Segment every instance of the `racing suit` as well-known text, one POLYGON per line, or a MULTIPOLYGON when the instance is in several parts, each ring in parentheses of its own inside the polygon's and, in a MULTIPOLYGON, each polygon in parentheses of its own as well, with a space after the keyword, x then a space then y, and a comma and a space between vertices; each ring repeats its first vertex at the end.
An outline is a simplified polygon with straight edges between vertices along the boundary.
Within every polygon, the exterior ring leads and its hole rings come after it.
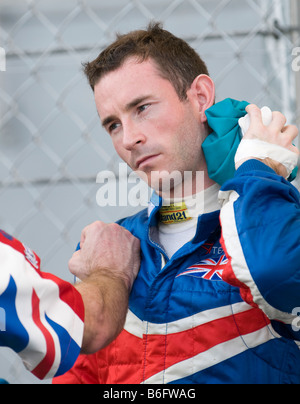
POLYGON ((40 259, 34 252, 19 241, 0 230, 0 260, 1 264, 0 279, 0 347, 9 347, 19 354, 27 369, 40 379, 49 378, 62 374, 72 367, 80 352, 84 328, 84 305, 80 294, 72 285, 50 274, 40 271, 40 259))
POLYGON ((221 198, 224 202, 222 212, 214 211, 199 216, 195 237, 169 258, 160 244, 157 235, 159 205, 154 208, 149 215, 146 209, 119 222, 140 239, 142 253, 141 268, 131 293, 128 314, 124 329, 117 339, 104 349, 90 356, 81 355, 72 369, 63 376, 54 379, 54 383, 92 383, 115 384, 158 383, 269 383, 300 383, 300 354, 298 346, 294 340, 299 339, 296 316, 292 311, 299 305, 300 287, 300 206, 299 195, 293 186, 260 162, 251 160, 251 170, 247 172, 248 162, 241 166, 233 178, 222 187, 221 198), (270 198, 276 201, 269 207, 270 198), (223 228, 221 232, 220 217, 223 228))

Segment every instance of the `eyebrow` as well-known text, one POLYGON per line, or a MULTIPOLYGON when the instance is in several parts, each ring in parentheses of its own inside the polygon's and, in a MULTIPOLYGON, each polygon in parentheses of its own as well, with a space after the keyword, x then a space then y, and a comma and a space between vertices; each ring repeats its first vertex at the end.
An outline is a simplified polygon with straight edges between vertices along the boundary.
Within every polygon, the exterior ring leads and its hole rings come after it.
MULTIPOLYGON (((127 112, 131 110, 131 109, 135 107, 139 104, 145 101, 151 97, 151 95, 146 95, 148 96, 144 96, 138 97, 133 100, 127 104, 126 104, 124 109, 126 113, 127 112)), ((107 117, 102 121, 102 126, 105 127, 111 123, 113 121, 117 119, 118 118, 114 115, 111 115, 107 117)))

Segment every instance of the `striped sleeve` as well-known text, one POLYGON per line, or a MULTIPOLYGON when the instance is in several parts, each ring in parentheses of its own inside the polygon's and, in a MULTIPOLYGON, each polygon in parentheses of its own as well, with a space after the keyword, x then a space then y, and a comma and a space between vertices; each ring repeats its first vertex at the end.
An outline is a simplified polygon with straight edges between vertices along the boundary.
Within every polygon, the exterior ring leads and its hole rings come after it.
POLYGON ((72 367, 79 354, 83 336, 84 324, 84 308, 81 296, 72 285, 52 275, 40 271, 40 259, 34 252, 17 240, 0 230, 0 260, 1 264, 0 275, 0 346, 9 347, 19 354, 27 369, 40 379, 50 378, 63 374, 72 367))
POLYGON ((226 183, 221 189, 219 196, 222 205, 220 217, 222 228, 222 237, 221 242, 229 260, 226 269, 223 273, 223 280, 240 288, 241 295, 246 302, 264 311, 280 334, 295 339, 300 339, 298 314, 300 310, 300 196, 296 188, 261 162, 254 160, 249 160, 238 169, 234 178, 226 183))

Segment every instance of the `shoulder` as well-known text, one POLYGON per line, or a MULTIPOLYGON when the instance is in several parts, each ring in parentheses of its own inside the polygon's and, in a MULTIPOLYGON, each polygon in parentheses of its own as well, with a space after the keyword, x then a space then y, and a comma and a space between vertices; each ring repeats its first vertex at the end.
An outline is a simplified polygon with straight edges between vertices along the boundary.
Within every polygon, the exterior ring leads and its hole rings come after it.
POLYGON ((39 269, 40 265, 40 259, 35 253, 35 252, 18 240, 4 231, 0 229, 0 248, 6 248, 6 246, 11 247, 14 251, 19 253, 23 255, 26 260, 36 269, 39 269))

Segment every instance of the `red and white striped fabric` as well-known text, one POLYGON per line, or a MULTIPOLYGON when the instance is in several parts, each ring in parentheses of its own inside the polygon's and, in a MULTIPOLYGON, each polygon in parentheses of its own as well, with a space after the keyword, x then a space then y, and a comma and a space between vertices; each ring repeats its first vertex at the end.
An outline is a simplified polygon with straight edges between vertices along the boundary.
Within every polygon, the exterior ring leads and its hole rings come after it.
POLYGON ((82 341, 84 325, 84 308, 81 296, 73 286, 51 274, 40 272, 40 259, 34 252, 17 240, 4 232, 0 230, 0 306, 2 315, 0 321, 0 346, 10 347, 19 354, 28 370, 41 379, 48 378, 65 373, 75 362, 79 354, 82 341))

